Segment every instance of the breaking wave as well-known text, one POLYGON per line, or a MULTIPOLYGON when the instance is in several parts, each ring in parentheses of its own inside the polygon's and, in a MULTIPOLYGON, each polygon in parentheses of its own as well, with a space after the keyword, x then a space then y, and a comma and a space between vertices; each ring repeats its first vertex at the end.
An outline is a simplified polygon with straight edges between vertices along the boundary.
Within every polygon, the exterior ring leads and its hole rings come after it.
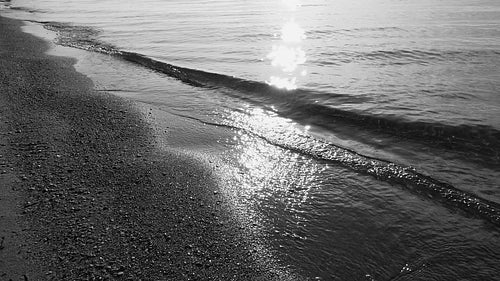
MULTIPOLYGON (((352 102, 358 98, 347 95, 317 92, 306 89, 298 89, 290 91, 281 90, 262 82, 243 79, 237 77, 174 65, 154 59, 138 53, 120 50, 112 45, 97 40, 99 32, 92 28, 52 22, 40 22, 48 29, 58 32, 58 44, 111 55, 162 73, 196 87, 219 88, 231 89, 230 94, 267 106, 272 103, 279 115, 296 120, 306 120, 324 128, 334 128, 338 122, 403 138, 437 145, 447 149, 461 150, 480 154, 494 165, 500 164, 500 130, 487 126, 462 125, 456 126, 437 123, 411 121, 385 116, 372 115, 365 112, 355 112, 318 103, 311 99, 311 95, 326 95, 340 105, 345 102, 352 102)), ((359 154, 354 151, 305 135, 297 133, 293 136, 287 136, 287 133, 270 135, 253 128, 231 124, 211 124, 245 131, 265 140, 271 144, 323 161, 333 162, 384 181, 400 185, 408 189, 438 200, 449 206, 453 206, 485 219, 495 225, 500 227, 500 205, 456 188, 451 185, 420 173, 411 168, 359 154)), ((431 52, 426 53, 409 51, 393 52, 378 51, 366 56, 365 59, 379 56, 410 59, 425 56, 436 59, 440 54, 431 52)))

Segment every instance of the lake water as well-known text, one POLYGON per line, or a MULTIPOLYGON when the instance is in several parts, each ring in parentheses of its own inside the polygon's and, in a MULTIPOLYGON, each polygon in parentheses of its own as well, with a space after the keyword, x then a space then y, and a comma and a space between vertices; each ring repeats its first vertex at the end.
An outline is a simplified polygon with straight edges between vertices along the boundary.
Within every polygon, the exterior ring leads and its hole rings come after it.
POLYGON ((15 0, 0 12, 37 23, 59 34, 56 43, 88 51, 88 57, 76 66, 94 80, 98 89, 110 91, 184 119, 185 135, 166 137, 171 146, 207 157, 220 164, 221 186, 237 216, 241 217, 243 229, 263 243, 278 264, 307 278, 332 280, 497 280, 500 267, 500 63, 500 2, 492 0, 467 1, 463 0, 424 1, 368 0, 352 1, 294 0, 117 1, 82 0, 78 1, 15 0))

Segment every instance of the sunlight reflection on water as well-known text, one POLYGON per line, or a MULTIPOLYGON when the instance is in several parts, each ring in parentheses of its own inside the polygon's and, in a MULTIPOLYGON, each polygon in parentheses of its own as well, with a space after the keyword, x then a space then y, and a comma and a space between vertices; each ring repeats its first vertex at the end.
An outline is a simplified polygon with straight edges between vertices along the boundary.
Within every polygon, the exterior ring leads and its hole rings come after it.
MULTIPOLYGON (((257 250, 258 256, 267 255, 266 263, 281 255, 275 247, 274 243, 282 244, 282 239, 289 239, 293 237, 293 241, 306 241, 310 239, 306 230, 308 219, 305 215, 305 209, 309 207, 312 201, 311 194, 323 185, 323 175, 328 166, 306 156, 273 144, 269 141, 277 138, 287 140, 301 134, 308 134, 309 126, 304 127, 289 119, 278 116, 275 112, 247 104, 237 110, 224 110, 224 124, 236 129, 235 135, 226 141, 232 144, 231 149, 225 152, 222 158, 233 164, 229 166, 222 165, 221 180, 226 183, 222 191, 229 204, 231 211, 239 218, 246 236, 252 243, 252 248, 257 250)), ((285 278, 282 280, 297 280, 292 278, 285 278)))
POLYGON ((304 64, 306 61, 306 54, 301 47, 301 43, 306 37, 305 32, 293 18, 295 12, 301 5, 299 0, 282 0, 288 11, 290 19, 282 27, 280 36, 281 40, 278 44, 273 45, 271 52, 266 56, 270 60, 272 66, 277 69, 278 74, 272 75, 267 83, 281 89, 293 90, 297 88, 297 76, 301 75, 304 76, 308 73, 303 69, 299 69, 299 66, 304 64))
POLYGON ((277 200, 284 204, 283 208, 295 212, 309 197, 310 190, 322 182, 318 175, 324 170, 324 165, 319 165, 312 159, 268 143, 265 138, 273 139, 278 138, 292 138, 299 133, 305 134, 308 128, 302 128, 290 120, 279 116, 272 112, 257 108, 250 107, 242 112, 232 111, 228 119, 232 121, 233 126, 245 129, 236 136, 238 161, 242 172, 237 176, 242 184, 245 191, 251 197, 255 196, 266 200, 277 200))

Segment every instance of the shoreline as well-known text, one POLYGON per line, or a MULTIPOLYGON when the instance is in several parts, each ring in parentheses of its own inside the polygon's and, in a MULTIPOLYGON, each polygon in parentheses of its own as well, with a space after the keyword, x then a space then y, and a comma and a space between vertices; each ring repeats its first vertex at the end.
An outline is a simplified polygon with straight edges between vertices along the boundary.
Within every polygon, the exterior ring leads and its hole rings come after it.
POLYGON ((0 73, 0 99, 3 106, 0 110, 0 128, 6 144, 0 147, 2 164, 11 169, 7 173, 11 180, 0 174, 0 183, 10 182, 15 191, 2 193, 2 201, 9 195, 17 198, 8 207, 21 232, 15 243, 8 236, 0 255, 17 257, 10 243, 23 244, 22 261, 32 261, 25 265, 14 262, 0 269, 0 278, 36 280, 83 279, 108 279, 131 280, 144 279, 265 280, 275 280, 285 278, 274 271, 261 267, 238 231, 237 225, 222 204, 213 172, 192 158, 178 154, 158 150, 155 146, 154 134, 142 115, 132 103, 116 96, 94 90, 92 81, 74 70, 75 59, 46 55, 48 43, 21 31, 21 21, 0 17, 0 59, 2 66, 0 73), (22 206, 16 211, 12 206, 22 206))

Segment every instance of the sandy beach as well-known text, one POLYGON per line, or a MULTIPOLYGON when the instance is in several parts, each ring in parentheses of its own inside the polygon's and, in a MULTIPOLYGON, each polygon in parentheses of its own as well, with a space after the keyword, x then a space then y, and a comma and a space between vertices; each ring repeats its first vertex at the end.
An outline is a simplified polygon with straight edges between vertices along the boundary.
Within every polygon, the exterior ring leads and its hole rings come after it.
POLYGON ((187 1, 55 0, 0 0, 0 280, 460 280, 499 280, 500 257, 500 59, 500 2, 492 0, 466 1, 320 1, 235 1, 227 0, 187 1))
POLYGON ((20 31, 21 21, 0 17, 0 209, 2 213, 0 220, 0 280, 259 280, 280 279, 278 275, 258 266, 252 251, 239 233, 233 219, 223 206, 212 171, 195 160, 183 155, 157 150, 154 133, 140 111, 130 102, 106 93, 94 91, 92 81, 73 69, 74 59, 45 55, 49 43, 20 31))

